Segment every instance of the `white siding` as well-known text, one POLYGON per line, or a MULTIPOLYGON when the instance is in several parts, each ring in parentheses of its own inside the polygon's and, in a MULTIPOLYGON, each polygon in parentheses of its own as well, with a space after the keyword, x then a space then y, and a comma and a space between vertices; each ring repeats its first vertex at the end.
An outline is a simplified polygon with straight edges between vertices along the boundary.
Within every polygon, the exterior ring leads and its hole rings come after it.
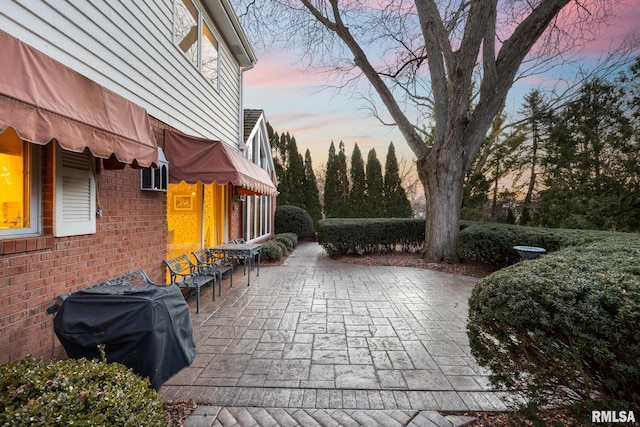
POLYGON ((219 90, 215 89, 188 60, 173 42, 173 0, 97 0, 93 1, 57 0, 3 0, 0 7, 0 28, 91 79, 146 109, 150 115, 186 133, 219 140, 236 147, 239 142, 241 77, 239 65, 219 32, 213 19, 208 19, 219 43, 219 90))

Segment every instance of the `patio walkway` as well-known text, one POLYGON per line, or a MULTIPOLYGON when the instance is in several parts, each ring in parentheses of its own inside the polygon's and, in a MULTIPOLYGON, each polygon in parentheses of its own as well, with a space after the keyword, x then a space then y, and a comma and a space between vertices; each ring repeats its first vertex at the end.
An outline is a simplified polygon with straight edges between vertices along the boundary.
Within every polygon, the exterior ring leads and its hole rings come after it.
POLYGON ((318 243, 300 243, 282 266, 262 267, 258 277, 252 271, 250 288, 240 270, 234 276, 234 288, 228 289, 228 279, 223 282, 223 295, 212 302, 209 289, 202 294, 200 314, 192 307, 192 318, 198 353, 193 364, 169 380, 160 390, 164 400, 194 399, 200 405, 187 421, 187 426, 238 425, 403 425, 437 426, 463 425, 468 419, 442 416, 436 411, 505 410, 502 393, 492 392, 485 371, 478 367, 470 354, 466 332, 467 301, 477 279, 413 268, 357 265, 331 260, 318 243))

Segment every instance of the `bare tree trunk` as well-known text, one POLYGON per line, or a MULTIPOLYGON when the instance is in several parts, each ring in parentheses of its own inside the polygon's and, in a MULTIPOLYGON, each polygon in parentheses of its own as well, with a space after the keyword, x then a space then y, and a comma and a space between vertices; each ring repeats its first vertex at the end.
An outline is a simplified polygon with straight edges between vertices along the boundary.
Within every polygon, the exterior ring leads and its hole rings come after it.
POLYGON ((425 233, 425 246, 423 254, 424 259, 431 262, 458 262, 457 240, 459 231, 459 224, 463 195, 463 189, 465 173, 465 159, 457 143, 444 146, 438 153, 434 152, 423 161, 418 161, 417 167, 420 179, 424 187, 427 207, 427 213, 425 233))
POLYGON ((533 128, 532 157, 531 170, 528 188, 524 202, 524 206, 527 207, 531 204, 531 200, 536 183, 536 173, 537 155, 539 140, 539 131, 536 122, 533 123, 533 128))

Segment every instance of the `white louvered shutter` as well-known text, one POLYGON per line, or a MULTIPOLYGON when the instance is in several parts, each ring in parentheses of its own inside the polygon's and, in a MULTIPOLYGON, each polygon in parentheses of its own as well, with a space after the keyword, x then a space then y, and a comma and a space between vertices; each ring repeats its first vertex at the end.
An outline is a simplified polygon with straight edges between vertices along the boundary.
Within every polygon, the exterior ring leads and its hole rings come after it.
POLYGON ((56 237, 90 234, 96 233, 96 180, 91 165, 92 157, 87 153, 76 153, 57 148, 56 159, 56 169, 55 216, 54 233, 56 237))

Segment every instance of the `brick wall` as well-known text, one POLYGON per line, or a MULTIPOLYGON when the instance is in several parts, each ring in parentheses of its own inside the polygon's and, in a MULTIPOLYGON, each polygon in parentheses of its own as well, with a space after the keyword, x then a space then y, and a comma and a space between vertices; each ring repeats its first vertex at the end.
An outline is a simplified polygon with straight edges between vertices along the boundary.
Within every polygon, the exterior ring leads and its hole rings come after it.
POLYGON ((43 158, 43 206, 44 236, 0 240, 0 328, 0 363, 30 355, 46 358, 67 356, 53 332, 53 315, 46 313, 47 308, 55 303, 58 296, 137 269, 145 269, 151 280, 164 283, 164 269, 162 263, 166 253, 166 193, 140 191, 140 172, 127 166, 122 170, 97 169, 97 197, 104 216, 97 220, 96 234, 58 238, 52 237, 53 193, 52 143, 45 147, 43 158))

